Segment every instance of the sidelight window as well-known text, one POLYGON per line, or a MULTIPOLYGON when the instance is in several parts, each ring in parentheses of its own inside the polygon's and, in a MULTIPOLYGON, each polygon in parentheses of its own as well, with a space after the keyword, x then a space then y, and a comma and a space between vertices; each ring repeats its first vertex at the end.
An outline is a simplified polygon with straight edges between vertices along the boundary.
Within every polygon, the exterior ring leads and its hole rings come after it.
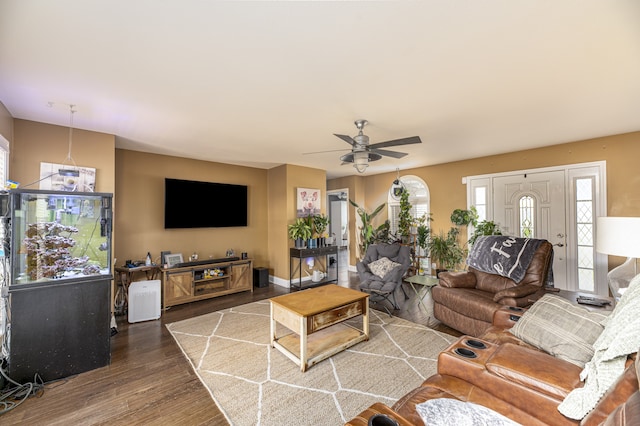
POLYGON ((594 178, 588 177, 586 178, 576 178, 574 181, 574 188, 576 195, 576 226, 577 246, 578 268, 578 290, 591 292, 595 290, 595 285, 594 283, 595 271, 594 228, 594 178))

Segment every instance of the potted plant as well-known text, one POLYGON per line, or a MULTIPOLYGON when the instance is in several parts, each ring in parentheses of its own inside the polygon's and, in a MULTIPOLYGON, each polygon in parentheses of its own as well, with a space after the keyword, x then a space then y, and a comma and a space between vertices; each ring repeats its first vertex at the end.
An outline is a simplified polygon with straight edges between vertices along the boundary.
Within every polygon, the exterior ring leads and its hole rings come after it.
POLYGON ((362 224, 359 230, 359 256, 361 260, 364 256, 369 245, 378 242, 384 242, 388 241, 389 233, 389 222, 388 220, 376 228, 373 227, 372 222, 373 218, 379 214, 387 203, 383 203, 376 208, 372 213, 369 213, 363 208, 353 201, 349 200, 350 204, 354 206, 361 220, 362 224))
POLYGON ((295 248, 304 248, 304 242, 311 238, 312 232, 311 227, 310 227, 306 218, 297 218, 293 224, 288 225, 288 231, 289 237, 295 241, 295 248))
POLYGON ((467 226, 471 225, 475 226, 477 224, 478 214, 474 205, 469 209, 456 209, 451 213, 450 219, 453 224, 457 226, 467 226))
POLYGON ((313 224, 314 232, 316 236, 319 240, 318 246, 325 246, 325 239, 328 235, 326 234, 326 230, 329 224, 329 219, 326 215, 321 214, 313 216, 313 224))
POLYGON ((427 216, 423 216, 424 219, 418 222, 417 229, 417 246, 420 250, 419 256, 426 256, 430 234, 430 228, 425 222, 427 216))
POLYGON ((476 224, 472 233, 468 241, 469 246, 473 246, 478 237, 482 236, 493 235, 502 235, 499 225, 492 221, 485 220, 480 222, 476 224))
POLYGON ((436 270, 437 274, 438 274, 444 270, 455 270, 464 259, 465 257, 465 251, 459 244, 458 240, 459 230, 457 227, 453 227, 447 232, 446 236, 442 231, 437 235, 432 235, 428 243, 428 247, 431 259, 437 263, 438 267, 436 270))

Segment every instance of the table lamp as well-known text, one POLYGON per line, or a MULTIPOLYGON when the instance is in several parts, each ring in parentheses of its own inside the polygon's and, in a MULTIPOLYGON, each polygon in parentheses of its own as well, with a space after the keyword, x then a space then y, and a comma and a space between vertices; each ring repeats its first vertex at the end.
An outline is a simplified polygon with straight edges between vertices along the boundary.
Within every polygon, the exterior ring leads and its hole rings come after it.
POLYGON ((627 260, 621 265, 613 269, 607 274, 608 284, 613 297, 618 300, 620 295, 624 292, 629 285, 631 280, 637 275, 636 259, 640 256, 640 217, 598 217, 596 223, 596 251, 603 254, 627 257, 627 260))

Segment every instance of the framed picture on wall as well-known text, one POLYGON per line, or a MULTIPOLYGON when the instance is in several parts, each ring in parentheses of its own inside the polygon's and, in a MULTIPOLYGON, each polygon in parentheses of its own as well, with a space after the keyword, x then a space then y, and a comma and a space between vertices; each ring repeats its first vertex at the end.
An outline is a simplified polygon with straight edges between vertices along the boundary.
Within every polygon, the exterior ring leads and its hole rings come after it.
POLYGON ((94 192, 96 183, 96 169, 92 168, 67 165, 52 163, 41 162, 40 171, 40 180, 39 189, 44 190, 51 190, 71 192, 94 192))
POLYGON ((301 188, 297 188, 297 217, 306 217, 312 215, 316 215, 320 214, 321 202, 321 191, 318 189, 301 188))
POLYGON ((183 257, 181 253, 177 253, 175 254, 166 254, 165 256, 165 260, 168 268, 169 267, 170 268, 182 263, 183 263, 183 257))

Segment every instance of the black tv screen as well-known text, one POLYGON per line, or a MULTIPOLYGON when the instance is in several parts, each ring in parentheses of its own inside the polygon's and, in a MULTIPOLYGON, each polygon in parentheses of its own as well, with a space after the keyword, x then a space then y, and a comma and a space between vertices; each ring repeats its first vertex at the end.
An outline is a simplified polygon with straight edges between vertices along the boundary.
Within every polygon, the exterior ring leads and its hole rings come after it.
POLYGON ((247 205, 247 186, 241 185, 195 181, 165 178, 165 229, 219 227, 234 227, 247 226, 248 222, 247 205))

